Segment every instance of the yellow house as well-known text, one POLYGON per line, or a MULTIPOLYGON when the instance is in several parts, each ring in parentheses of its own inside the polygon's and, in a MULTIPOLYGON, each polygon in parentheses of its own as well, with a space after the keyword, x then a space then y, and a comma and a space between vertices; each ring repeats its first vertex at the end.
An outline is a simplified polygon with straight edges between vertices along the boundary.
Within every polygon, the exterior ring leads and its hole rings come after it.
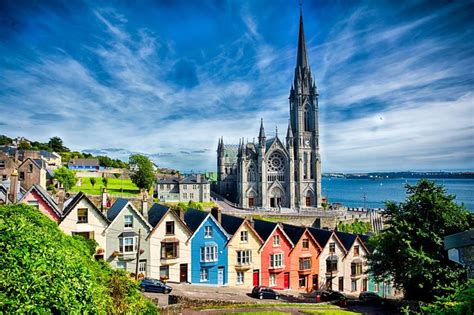
POLYGON ((191 244, 187 242, 192 233, 184 222, 183 212, 177 213, 164 205, 154 204, 148 212, 148 220, 153 228, 148 237, 150 249, 150 277, 176 283, 185 282, 190 282, 191 262, 191 244))
POLYGON ((260 254, 258 252, 263 242, 252 226, 252 222, 244 218, 221 214, 221 225, 231 237, 228 243, 228 285, 237 287, 250 288, 260 284, 261 266, 260 254))

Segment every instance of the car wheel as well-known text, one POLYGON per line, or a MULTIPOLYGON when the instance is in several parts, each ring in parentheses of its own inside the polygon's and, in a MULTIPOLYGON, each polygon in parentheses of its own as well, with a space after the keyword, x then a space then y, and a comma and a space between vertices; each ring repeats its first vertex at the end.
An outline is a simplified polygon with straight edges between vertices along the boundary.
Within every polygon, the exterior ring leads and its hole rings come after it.
POLYGON ((279 300, 279 296, 277 294, 275 297, 275 300, 279 300))
POLYGON ((166 290, 165 293, 165 294, 169 294, 171 291, 170 290, 166 290))
POLYGON ((263 299, 263 295, 260 295, 259 298, 261 301, 263 299))
POLYGON ((143 287, 141 287, 140 290, 142 292, 146 292, 145 288, 143 287))

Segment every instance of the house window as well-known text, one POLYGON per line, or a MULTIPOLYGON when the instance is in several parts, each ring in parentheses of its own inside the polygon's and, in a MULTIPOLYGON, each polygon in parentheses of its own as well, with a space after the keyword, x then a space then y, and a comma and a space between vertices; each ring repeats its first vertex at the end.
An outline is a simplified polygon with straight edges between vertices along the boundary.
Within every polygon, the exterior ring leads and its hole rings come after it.
POLYGON ((308 276, 300 276, 299 279, 299 287, 306 287, 307 277, 308 276))
POLYGON ((159 186, 162 191, 164 189, 164 185, 162 184, 159 185, 159 186))
POLYGON ((359 245, 355 245, 354 248, 354 256, 359 256, 359 245))
POLYGON ((6 165, 5 160, 0 160, 0 169, 4 169, 5 167, 5 163, 6 165))
POLYGON ((237 251, 237 265, 247 265, 251 263, 252 261, 252 254, 251 250, 245 250, 241 251, 237 251))
POLYGON ((124 271, 127 267, 127 263, 124 261, 117 261, 117 268, 120 269, 124 269, 124 271))
POLYGON ((146 260, 140 260, 139 264, 139 268, 138 269, 139 273, 141 273, 145 274, 146 272, 146 260))
POLYGON ((200 281, 203 282, 207 281, 209 280, 208 269, 206 268, 201 268, 200 271, 200 281))
POLYGON ((183 199, 187 199, 187 193, 183 193, 183 199))
POLYGON ((278 235, 274 235, 273 240, 273 246, 279 246, 280 244, 280 236, 278 235))
POLYGON ((187 189, 187 185, 183 185, 183 189, 187 189))
POLYGON ((335 253, 335 242, 333 242, 329 244, 329 251, 331 254, 335 253))
POLYGON ((24 181, 25 179, 25 174, 22 170, 19 174, 19 179, 20 181, 24 181))
POLYGON ((2 180, 5 181, 7 180, 7 175, 2 175, 2 180))
POLYGON ((94 239, 94 232, 72 232, 72 234, 73 236, 78 235, 85 238, 86 239, 94 239))
POLYGON ((204 237, 207 238, 211 238, 212 236, 212 227, 210 226, 205 226, 205 233, 204 237))
POLYGON ((336 259, 332 259, 330 258, 326 260, 326 272, 328 273, 333 272, 337 272, 338 266, 338 260, 336 259))
POLYGON ((344 279, 343 277, 339 277, 339 281, 338 286, 339 291, 342 291, 340 292, 344 291, 344 279))
POLYGON ((178 258, 178 245, 180 245, 176 242, 172 242, 174 243, 161 243, 161 258, 164 259, 171 259, 178 258))
POLYGON ((87 223, 88 221, 88 209, 86 208, 79 208, 77 211, 77 223, 87 223))
POLYGON ((132 253, 136 251, 137 243, 137 237, 122 237, 124 238, 119 238, 119 249, 121 253, 132 253))
POLYGON ((204 247, 201 247, 201 262, 213 262, 217 261, 217 246, 208 246, 204 247))
POLYGON ((299 258, 299 264, 300 270, 304 270, 311 269, 311 257, 305 257, 303 258, 299 258))
POLYGON ((166 186, 169 191, 170 188, 170 184, 167 184, 166 186))
POLYGON ((163 280, 168 280, 169 278, 169 265, 165 265, 167 266, 160 266, 160 279, 163 280))
POLYGON ((283 267, 283 256, 280 252, 280 254, 274 254, 270 255, 270 267, 273 268, 278 268, 283 267))
POLYGON ((243 284, 244 282, 244 272, 239 271, 238 273, 237 271, 237 279, 236 283, 239 284, 243 284))
POLYGON ((33 171, 33 164, 29 164, 29 173, 32 173, 33 171))
POLYGON ((39 202, 36 200, 30 200, 32 201, 28 201, 28 205, 29 205, 36 208, 37 209, 39 209, 39 202))
POLYGON ((190 193, 190 199, 194 199, 194 193, 190 193))
POLYGON ((307 239, 303 239, 302 244, 302 248, 304 249, 308 249, 309 247, 309 240, 307 239))
POLYGON ((357 280, 355 279, 351 281, 351 291, 354 292, 352 291, 357 291, 357 280))
POLYGON ((167 222, 166 223, 166 235, 174 235, 174 221, 169 221, 167 222))
POLYGON ((243 243, 247 243, 248 241, 248 231, 241 231, 240 234, 240 242, 243 243))
POLYGON ((276 275, 274 274, 270 274, 269 281, 269 286, 276 286, 276 275))
POLYGON ((368 284, 368 280, 367 279, 363 279, 362 282, 362 291, 367 291, 368 284))
POLYGON ((361 275, 362 273, 362 263, 351 263, 351 275, 354 276, 361 275))
POLYGON ((379 291, 379 287, 378 283, 375 283, 374 286, 374 291, 377 292, 379 291))
POLYGON ((124 228, 133 228, 133 215, 125 215, 124 218, 124 228))

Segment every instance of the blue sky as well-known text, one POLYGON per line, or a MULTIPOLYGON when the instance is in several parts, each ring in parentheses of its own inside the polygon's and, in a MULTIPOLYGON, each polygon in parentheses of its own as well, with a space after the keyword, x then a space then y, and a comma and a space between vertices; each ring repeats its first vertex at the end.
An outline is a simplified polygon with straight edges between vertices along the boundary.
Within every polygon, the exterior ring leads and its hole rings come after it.
MULTIPOLYGON (((251 140, 258 135, 260 117, 264 118, 267 134, 272 135, 277 125, 284 135, 288 119, 288 96, 295 66, 299 10, 298 1, 188 1, 40 1, 0 1, 0 133, 43 141, 58 135, 74 150, 100 150, 123 158, 130 152, 143 152, 151 155, 160 165, 188 170, 215 170, 217 138, 224 136, 225 143, 237 143, 240 136, 251 140)), ((323 172, 402 170, 474 170, 474 5, 471 1, 303 1, 305 30, 311 68, 320 93, 320 119, 323 172)))

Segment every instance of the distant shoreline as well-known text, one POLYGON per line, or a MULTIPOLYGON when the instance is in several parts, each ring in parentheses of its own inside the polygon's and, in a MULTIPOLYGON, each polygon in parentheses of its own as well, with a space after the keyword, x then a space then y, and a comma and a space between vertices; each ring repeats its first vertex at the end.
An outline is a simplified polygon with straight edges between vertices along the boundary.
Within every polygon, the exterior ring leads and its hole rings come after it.
POLYGON ((402 179, 415 178, 419 179, 423 178, 432 179, 474 179, 474 172, 372 172, 370 173, 326 173, 322 174, 323 177, 328 178, 334 178, 357 179, 372 179, 376 180, 385 179, 402 179))

